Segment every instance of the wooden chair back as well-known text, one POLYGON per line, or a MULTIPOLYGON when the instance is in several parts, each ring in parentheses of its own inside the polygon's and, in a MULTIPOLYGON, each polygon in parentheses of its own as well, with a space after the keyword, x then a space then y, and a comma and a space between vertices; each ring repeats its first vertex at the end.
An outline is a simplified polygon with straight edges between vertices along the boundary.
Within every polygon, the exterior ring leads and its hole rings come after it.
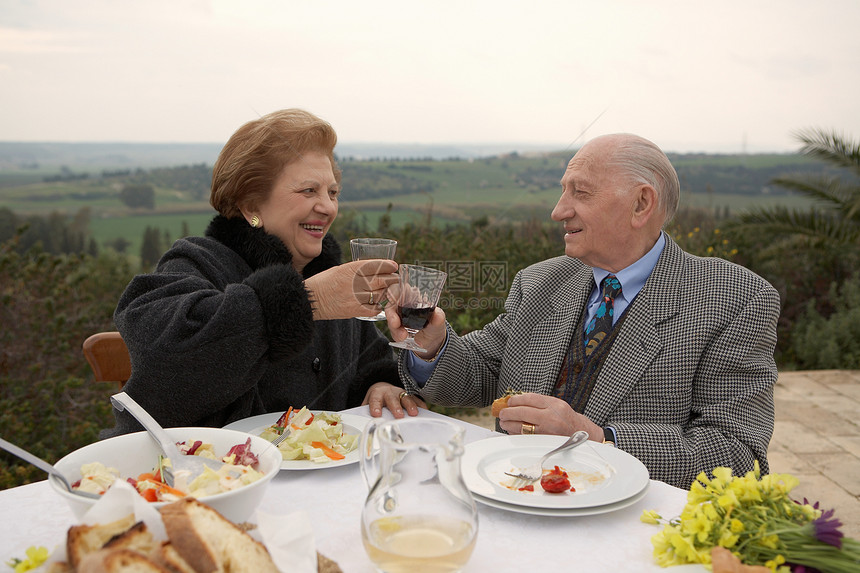
POLYGON ((128 349, 119 332, 113 331, 93 334, 85 340, 82 347, 84 356, 94 372, 95 380, 102 382, 116 382, 121 390, 131 375, 131 364, 128 349))

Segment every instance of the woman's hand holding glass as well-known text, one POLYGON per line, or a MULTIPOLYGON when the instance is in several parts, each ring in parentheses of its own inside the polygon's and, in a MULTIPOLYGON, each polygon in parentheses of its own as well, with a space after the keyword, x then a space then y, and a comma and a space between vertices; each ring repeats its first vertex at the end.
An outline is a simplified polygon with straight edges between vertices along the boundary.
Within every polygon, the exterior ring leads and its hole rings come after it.
POLYGON ((388 287, 398 283, 397 263, 391 260, 374 259, 344 263, 317 274, 305 280, 305 287, 309 292, 315 320, 326 320, 352 318, 362 316, 371 317, 379 312, 379 302, 387 298, 388 287))
MULTIPOLYGON (((350 240, 350 247, 353 261, 373 259, 386 259, 393 260, 395 255, 397 243, 395 240, 382 238, 355 238, 350 240)), ((386 319, 383 311, 380 311, 377 315, 369 317, 365 316, 361 316, 355 317, 361 320, 374 321, 386 319)))

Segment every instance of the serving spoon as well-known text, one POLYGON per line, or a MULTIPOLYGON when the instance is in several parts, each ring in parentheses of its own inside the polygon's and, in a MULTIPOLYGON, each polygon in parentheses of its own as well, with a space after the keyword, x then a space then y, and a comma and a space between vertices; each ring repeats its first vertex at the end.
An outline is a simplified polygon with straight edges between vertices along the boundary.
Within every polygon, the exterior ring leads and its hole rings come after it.
POLYGON ((169 458, 172 468, 163 468, 162 472, 166 483, 170 486, 175 487, 176 473, 183 472, 189 484, 208 467, 215 471, 219 470, 225 463, 195 455, 185 455, 180 452, 175 441, 147 411, 125 392, 120 392, 110 397, 112 405, 120 411, 127 410, 132 416, 138 420, 161 449, 165 457, 169 458))
POLYGON ((76 489, 74 489, 66 477, 56 468, 51 464, 29 452, 1 438, 0 439, 0 447, 10 453, 30 463, 49 474, 54 476, 59 479, 70 493, 84 497, 95 499, 100 499, 101 495, 76 489))

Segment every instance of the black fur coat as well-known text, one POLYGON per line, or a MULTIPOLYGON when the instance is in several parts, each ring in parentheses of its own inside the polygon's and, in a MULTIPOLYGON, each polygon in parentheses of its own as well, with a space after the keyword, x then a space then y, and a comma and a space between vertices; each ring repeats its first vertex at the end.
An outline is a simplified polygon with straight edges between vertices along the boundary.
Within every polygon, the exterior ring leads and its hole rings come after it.
MULTIPOLYGON (((289 406, 316 409, 339 410, 359 405, 370 385, 381 380, 401 386, 392 349, 374 323, 355 319, 316 321, 302 280, 340 263, 340 247, 331 236, 324 237, 322 253, 305 267, 302 276, 291 265, 292 255, 277 237, 251 227, 242 219, 227 219, 219 215, 210 223, 205 236, 180 239, 164 254, 154 273, 135 277, 122 295, 113 318, 131 353, 132 375, 124 389, 164 426, 221 426, 249 416, 286 410, 289 406)), ((102 438, 141 429, 126 412, 114 412, 118 425, 102 432, 102 438)))

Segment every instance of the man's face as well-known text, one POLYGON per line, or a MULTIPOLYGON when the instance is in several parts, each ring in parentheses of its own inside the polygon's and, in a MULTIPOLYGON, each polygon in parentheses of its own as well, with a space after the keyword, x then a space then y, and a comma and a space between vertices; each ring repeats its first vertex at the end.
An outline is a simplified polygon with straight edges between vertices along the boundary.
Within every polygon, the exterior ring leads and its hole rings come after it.
POLYGON ((551 215, 552 219, 563 223, 565 230, 565 254, 579 259, 586 264, 616 272, 628 266, 629 248, 633 246, 634 230, 631 224, 635 203, 632 191, 636 187, 622 177, 618 168, 606 165, 610 151, 608 142, 602 141, 585 145, 570 161, 561 181, 562 194, 551 215))

